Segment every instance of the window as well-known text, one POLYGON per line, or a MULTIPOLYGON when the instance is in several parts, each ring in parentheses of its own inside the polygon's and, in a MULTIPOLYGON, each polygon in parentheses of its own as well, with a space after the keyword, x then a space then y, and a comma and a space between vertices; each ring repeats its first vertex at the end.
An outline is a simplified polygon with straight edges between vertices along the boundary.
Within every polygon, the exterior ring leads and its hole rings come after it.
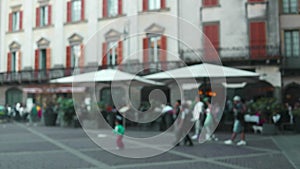
POLYGON ((103 0, 103 17, 114 17, 120 15, 124 14, 123 13, 123 4, 122 6, 123 0, 103 0))
POLYGON ((17 70, 17 52, 11 52, 11 70, 9 71, 13 72, 16 72, 17 70))
POLYGON ((43 6, 36 8, 36 27, 42 27, 46 26, 51 25, 52 6, 50 5, 45 5, 47 6, 43 6))
POLYGON ((218 5, 218 0, 202 0, 202 5, 203 7, 216 6, 218 5))
POLYGON ((118 14, 118 0, 109 0, 108 3, 108 16, 111 17, 119 15, 118 14))
POLYGON ((83 41, 83 37, 76 33, 73 34, 73 35, 68 38, 69 42, 70 45, 66 47, 66 68, 70 70, 72 69, 70 68, 79 68, 77 67, 83 68, 84 66, 84 50, 83 41))
POLYGON ((166 0, 143 0, 143 11, 155 10, 164 9, 166 8, 166 0))
POLYGON ((48 6, 44 6, 40 7, 40 17, 41 15, 40 20, 40 26, 44 26, 48 25, 48 13, 49 15, 48 10, 48 6))
POLYGON ((72 3, 72 22, 80 21, 81 19, 81 0, 73 0, 72 3))
POLYGON ((14 11, 10 13, 9 14, 9 25, 8 23, 9 30, 8 28, 9 32, 22 30, 22 25, 23 21, 22 20, 23 12, 21 11, 14 11))
POLYGON ((71 67, 78 67, 78 60, 80 56, 81 52, 81 47, 78 43, 77 45, 72 45, 71 48, 71 67))
POLYGON ((162 36, 155 34, 150 34, 145 38, 143 40, 143 58, 144 68, 146 72, 147 72, 149 68, 153 68, 160 70, 166 70, 167 68, 166 62, 167 60, 167 37, 163 35, 162 36))
POLYGON ((283 6, 282 4, 283 8, 283 13, 288 14, 298 13, 298 0, 283 0, 283 6))
POLYGON ((83 0, 72 0, 68 2, 67 3, 67 22, 74 22, 83 21, 85 18, 85 12, 84 7, 85 1, 83 0))
POLYGON ((148 1, 149 5, 149 10, 156 10, 161 8, 161 1, 159 0, 150 0, 148 1))
POLYGON ((150 37, 149 40, 149 62, 157 62, 161 59, 159 59, 160 54, 161 38, 160 36, 153 36, 155 37, 150 37))
POLYGON ((13 31, 16 31, 20 29, 20 12, 14 12, 13 15, 13 31))
POLYGON ((47 62, 47 60, 46 49, 41 49, 40 52, 39 67, 40 65, 39 70, 46 70, 47 62))
POLYGON ((295 30, 291 31, 285 31, 284 34, 285 53, 286 57, 299 57, 300 53, 299 50, 300 52, 299 45, 300 45, 299 42, 299 31, 295 30))
POLYGON ((117 53, 118 55, 117 48, 117 43, 115 42, 109 42, 108 45, 108 50, 109 50, 107 54, 107 64, 112 66, 117 65, 117 57, 118 59, 117 53))
MULTIPOLYGON (((122 64, 123 56, 123 42, 121 41, 110 41, 102 44, 102 64, 103 68, 107 68, 107 66, 110 66, 114 68, 115 66, 120 65, 122 64)), ((120 66, 119 68, 121 68, 120 66)))

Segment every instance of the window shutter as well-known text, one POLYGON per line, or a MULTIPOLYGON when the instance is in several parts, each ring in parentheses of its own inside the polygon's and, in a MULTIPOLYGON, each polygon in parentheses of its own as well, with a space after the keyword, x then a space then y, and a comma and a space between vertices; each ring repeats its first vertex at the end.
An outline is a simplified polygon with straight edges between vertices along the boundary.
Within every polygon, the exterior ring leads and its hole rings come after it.
POLYGON ((161 9, 165 9, 166 7, 166 0, 161 0, 161 9))
POLYGON ((103 0, 103 12, 102 10, 103 14, 102 13, 103 17, 104 18, 108 16, 108 0, 103 0))
POLYGON ((52 5, 48 5, 48 25, 51 25, 52 23, 52 5))
POLYGON ((144 38, 143 41, 143 58, 144 70, 147 71, 148 71, 149 67, 149 40, 148 38, 144 38))
POLYGON ((51 69, 51 50, 52 49, 48 48, 46 50, 46 69, 49 70, 51 69))
POLYGON ((67 46, 66 49, 66 68, 69 69, 71 68, 71 46, 67 46))
POLYGON ((80 55, 79 66, 80 68, 84 68, 84 58, 85 60, 84 55, 84 46, 82 43, 80 46, 80 55))
POLYGON ((37 48, 35 51, 35 69, 36 71, 39 70, 39 51, 37 48))
POLYGON ((17 67, 18 70, 16 71, 21 71, 22 69, 22 54, 20 50, 18 52, 18 69, 17 67))
POLYGON ((124 0, 118 0, 118 14, 121 15, 123 14, 123 8, 122 1, 124 0))
POLYGON ((204 7, 209 6, 214 6, 218 5, 218 0, 202 0, 202 4, 204 7))
POLYGON ((20 18, 19 22, 20 20, 19 26, 20 24, 19 30, 22 30, 23 28, 23 11, 20 11, 20 16, 19 20, 20 18))
POLYGON ((118 58, 117 59, 117 63, 118 65, 122 64, 123 56, 123 42, 121 41, 118 42, 117 56, 118 58))
POLYGON ((253 3, 260 2, 264 2, 266 0, 248 0, 248 2, 253 3))
POLYGON ((12 30, 12 25, 13 13, 10 13, 9 16, 9 32, 13 31, 12 30))
POLYGON ((162 36, 161 38, 161 42, 160 57, 160 61, 162 65, 162 70, 167 70, 167 63, 166 65, 167 57, 167 38, 166 36, 162 36))
POLYGON ((72 16, 71 9, 71 1, 67 2, 67 22, 71 22, 71 14, 72 16))
POLYGON ((148 11, 148 0, 143 0, 143 11, 148 11))
POLYGON ((81 0, 81 19, 82 21, 85 20, 85 0, 81 0))
POLYGON ((36 27, 40 27, 40 9, 38 6, 36 9, 36 27))
POLYGON ((11 61, 12 57, 11 59, 12 55, 10 52, 9 52, 7 56, 7 73, 11 72, 11 68, 12 70, 11 65, 11 61))
POLYGON ((102 68, 106 68, 107 64, 107 43, 103 43, 102 46, 102 68))
MULTIPOLYGON (((300 0, 298 0, 298 14, 300 11, 300 0)), ((282 3, 282 2, 281 1, 281 3, 282 3)), ((282 11, 282 8, 281 9, 282 11)))
POLYGON ((254 22, 250 23, 250 49, 251 49, 250 53, 250 57, 253 59, 261 59, 261 58, 266 56, 266 27, 265 22, 254 22))
POLYGON ((217 55, 216 50, 218 53, 219 46, 219 24, 212 24, 208 25, 204 25, 203 30, 203 31, 206 36, 206 38, 204 38, 204 53, 205 59, 214 60, 214 58, 218 57, 218 54, 217 55), (212 44, 212 48, 211 46, 212 44))

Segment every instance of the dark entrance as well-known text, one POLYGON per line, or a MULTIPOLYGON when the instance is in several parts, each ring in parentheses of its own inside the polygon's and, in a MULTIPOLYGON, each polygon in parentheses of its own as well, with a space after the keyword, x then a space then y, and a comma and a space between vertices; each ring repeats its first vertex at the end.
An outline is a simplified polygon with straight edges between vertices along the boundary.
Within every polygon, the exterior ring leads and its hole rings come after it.
POLYGON ((289 85, 285 88, 284 97, 284 99, 283 97, 284 102, 288 103, 292 105, 296 104, 295 103, 300 101, 299 98, 300 100, 300 85, 295 83, 293 83, 289 85))
POLYGON ((7 90, 6 93, 6 104, 8 104, 12 106, 13 105, 16 103, 22 103, 22 97, 23 99, 22 91, 20 89, 16 88, 11 88, 7 90))
POLYGON ((170 89, 168 87, 156 86, 151 86, 147 87, 144 87, 141 92, 141 102, 143 103, 147 102, 145 103, 149 103, 150 102, 149 97, 150 93, 153 91, 157 89, 163 92, 166 98, 167 103, 170 103, 170 89))

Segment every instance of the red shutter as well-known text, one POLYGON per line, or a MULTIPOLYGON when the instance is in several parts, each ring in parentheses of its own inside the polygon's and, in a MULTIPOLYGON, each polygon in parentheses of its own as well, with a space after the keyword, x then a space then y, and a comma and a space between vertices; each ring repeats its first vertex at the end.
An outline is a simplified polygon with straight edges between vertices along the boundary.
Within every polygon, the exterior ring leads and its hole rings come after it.
POLYGON ((204 55, 206 59, 213 60, 217 57, 218 57, 218 52, 217 54, 219 47, 219 24, 212 24, 208 25, 204 25, 203 29, 204 29, 203 31, 206 36, 204 39, 204 55))
POLYGON ((108 2, 107 1, 109 0, 103 0, 103 5, 102 9, 103 7, 102 12, 102 17, 105 18, 108 16, 108 2))
POLYGON ((37 48, 35 51, 35 69, 36 71, 39 70, 39 51, 37 48))
POLYGON ((143 57, 144 71, 147 72, 148 72, 149 68, 149 40, 148 38, 144 38, 143 41, 143 57))
POLYGON ((36 27, 40 27, 40 9, 38 6, 36 9, 36 27))
POLYGON ((85 20, 85 0, 81 0, 81 19, 82 21, 85 20))
MULTIPOLYGON (((300 12, 300 0, 298 0, 298 12, 300 12)), ((282 2, 281 3, 282 5, 282 2)), ((281 9, 282 11, 282 8, 281 9)))
POLYGON ((266 0, 248 0, 248 2, 253 3, 260 2, 264 2, 266 0))
POLYGON ((9 32, 13 31, 12 30, 12 25, 13 13, 10 13, 9 16, 9 32))
POLYGON ((261 59, 264 57, 266 57, 266 27, 265 22, 254 22, 250 23, 250 49, 251 49, 250 53, 250 57, 253 59, 261 59))
POLYGON ((66 49, 66 68, 69 69, 71 68, 71 46, 67 46, 66 49))
POLYGON ((49 70, 51 69, 51 50, 52 49, 48 48, 46 50, 46 69, 49 70))
POLYGON ((160 0, 161 2, 161 9, 165 9, 166 7, 166 0, 160 0))
POLYGON ((162 66, 161 69, 163 70, 167 70, 167 62, 166 64, 167 60, 167 38, 166 36, 162 36, 161 38, 161 42, 160 57, 160 61, 162 66))
POLYGON ((108 16, 108 0, 103 0, 103 12, 102 10, 103 14, 102 12, 103 18, 104 18, 108 16))
POLYGON ((102 46, 102 68, 106 68, 107 64, 107 43, 103 43, 102 46))
POLYGON ((124 0, 118 0, 118 14, 121 15, 123 14, 123 8, 122 1, 124 0))
POLYGON ((48 25, 51 25, 52 23, 52 7, 50 4, 48 7, 48 25))
POLYGON ((217 6, 218 4, 218 0, 202 0, 202 4, 204 7, 211 6, 217 6))
POLYGON ((143 11, 148 11, 148 0, 143 0, 143 11))
POLYGON ((20 21, 19 26, 20 24, 19 30, 22 30, 23 28, 23 11, 20 11, 20 19, 19 17, 20 21))
POLYGON ((67 22, 71 22, 71 14, 72 16, 71 9, 71 1, 67 2, 67 22))
POLYGON ((123 56, 123 45, 122 41, 119 41, 118 44, 117 55, 118 59, 117 57, 117 63, 118 65, 122 64, 123 56))
POLYGON ((22 55, 21 51, 18 51, 18 70, 16 71, 21 71, 22 67, 22 55))
POLYGON ((12 70, 11 65, 12 54, 9 52, 7 56, 7 71, 8 73, 11 72, 11 68, 12 70))

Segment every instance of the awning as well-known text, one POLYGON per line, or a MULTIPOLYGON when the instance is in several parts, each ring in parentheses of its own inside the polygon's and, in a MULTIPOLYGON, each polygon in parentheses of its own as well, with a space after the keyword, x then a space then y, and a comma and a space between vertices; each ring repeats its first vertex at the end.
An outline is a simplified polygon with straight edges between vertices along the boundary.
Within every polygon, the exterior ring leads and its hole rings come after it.
POLYGON ((100 71, 86 73, 70 76, 62 78, 51 80, 50 83, 75 83, 102 82, 129 81, 135 81, 146 84, 156 85, 160 85, 161 86, 165 84, 158 82, 135 75, 129 73, 123 72, 119 70, 109 69, 104 69, 102 70, 98 70, 100 71))
POLYGON ((223 66, 204 63, 203 64, 199 64, 171 70, 150 75, 144 76, 147 79, 157 80, 162 79, 179 79, 198 78, 204 78, 231 77, 257 77, 260 75, 257 73, 238 69, 224 66, 223 66))

